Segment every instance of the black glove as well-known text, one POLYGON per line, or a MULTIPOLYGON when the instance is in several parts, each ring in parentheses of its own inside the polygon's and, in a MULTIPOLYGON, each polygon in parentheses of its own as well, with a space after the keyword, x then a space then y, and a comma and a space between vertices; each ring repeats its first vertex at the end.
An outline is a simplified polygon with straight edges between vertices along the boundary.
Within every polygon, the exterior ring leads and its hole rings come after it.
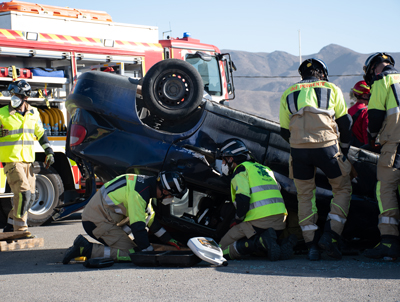
POLYGON ((344 162, 347 157, 349 151, 349 147, 345 148, 341 148, 341 150, 343 154, 343 160, 344 162))

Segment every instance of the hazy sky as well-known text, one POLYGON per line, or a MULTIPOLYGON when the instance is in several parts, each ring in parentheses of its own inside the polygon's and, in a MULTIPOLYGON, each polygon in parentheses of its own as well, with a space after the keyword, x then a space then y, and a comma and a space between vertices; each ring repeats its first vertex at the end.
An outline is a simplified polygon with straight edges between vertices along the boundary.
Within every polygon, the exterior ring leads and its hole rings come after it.
POLYGON ((143 1, 127 0, 123 1, 119 0, 110 1, 100 0, 39 0, 35 1, 23 0, 28 2, 85 9, 105 11, 112 16, 114 22, 158 26, 161 39, 162 33, 172 29, 172 33, 165 33, 175 37, 182 37, 183 32, 190 32, 193 38, 200 39, 203 43, 213 44, 222 49, 242 50, 252 52, 272 52, 276 50, 284 51, 294 55, 299 55, 299 29, 301 34, 301 55, 307 55, 316 53, 325 46, 334 43, 364 54, 380 51, 391 52, 400 52, 400 0, 388 0, 384 1, 370 0, 343 0, 327 1, 305 0, 301 1, 289 0, 280 0, 272 1, 268 0, 248 1, 241 0, 221 1, 216 0, 184 1, 169 1, 151 0, 143 1))

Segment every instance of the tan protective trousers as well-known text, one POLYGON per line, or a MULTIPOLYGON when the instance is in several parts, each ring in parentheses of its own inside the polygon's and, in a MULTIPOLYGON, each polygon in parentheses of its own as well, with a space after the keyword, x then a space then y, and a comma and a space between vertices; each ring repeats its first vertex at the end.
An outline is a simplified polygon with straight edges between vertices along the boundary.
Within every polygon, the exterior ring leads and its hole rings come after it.
MULTIPOLYGON (((330 222, 331 230, 335 232, 339 235, 342 233, 347 217, 349 211, 352 189, 350 177, 351 165, 347 159, 345 162, 340 161, 339 165, 342 172, 342 175, 336 178, 328 180, 332 188, 333 198, 330 207, 330 211, 327 218, 330 222)), ((299 223, 303 233, 303 237, 306 243, 313 241, 315 233, 318 229, 317 223, 318 217, 316 202, 316 194, 315 173, 313 179, 304 180, 294 179, 295 185, 297 189, 299 223)))
POLYGON ((274 215, 251 221, 246 221, 232 227, 223 237, 220 241, 219 244, 222 250, 224 250, 230 245, 240 239, 245 237, 250 238, 256 234, 256 232, 252 226, 263 229, 273 228, 275 230, 284 230, 286 226, 285 220, 287 215, 281 214, 278 215, 274 215))
POLYGON ((5 163, 4 171, 6 175, 8 183, 13 194, 13 207, 9 213, 8 218, 8 223, 13 225, 14 231, 25 231, 28 229, 27 220, 28 212, 23 212, 25 204, 30 202, 30 194, 26 194, 27 190, 34 194, 35 192, 35 176, 33 172, 33 167, 32 163, 18 162, 12 162, 10 163, 5 163), (28 200, 26 200, 25 196, 29 196, 28 200))
POLYGON ((400 217, 399 212, 399 207, 396 192, 400 183, 400 170, 395 169, 390 167, 381 166, 378 161, 377 176, 378 182, 376 191, 379 208, 380 211, 378 228, 379 228, 381 235, 392 235, 399 236, 399 232, 398 227, 400 217))
POLYGON ((133 252, 136 245, 128 235, 130 228, 126 226, 128 229, 126 233, 123 228, 122 228, 117 225, 125 216, 111 212, 104 205, 106 204, 99 190, 96 193, 86 206, 82 214, 82 221, 92 221, 97 227, 93 230, 93 234, 97 239, 101 239, 109 246, 105 246, 101 244, 93 244, 93 247, 91 257, 109 257, 117 261, 130 261, 129 254, 133 252))

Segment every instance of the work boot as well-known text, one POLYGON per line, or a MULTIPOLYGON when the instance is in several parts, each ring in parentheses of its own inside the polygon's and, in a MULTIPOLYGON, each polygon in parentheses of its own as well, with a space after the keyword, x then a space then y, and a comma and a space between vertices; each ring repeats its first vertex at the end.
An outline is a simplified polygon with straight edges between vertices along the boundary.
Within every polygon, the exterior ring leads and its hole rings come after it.
POLYGON ((309 244, 309 251, 308 249, 307 259, 311 261, 319 261, 321 258, 321 252, 317 244, 309 244))
POLYGON ((339 249, 337 241, 339 237, 340 236, 332 231, 328 232, 324 232, 324 233, 318 243, 318 246, 325 251, 327 255, 335 259, 339 260, 342 258, 342 254, 340 250, 339 249))
POLYGON ((8 223, 7 223, 5 227, 3 229, 3 233, 8 232, 13 232, 14 230, 13 225, 8 223))
POLYGON ((63 261, 63 264, 67 264, 74 258, 84 256, 88 259, 90 258, 93 244, 89 242, 86 238, 81 235, 77 235, 79 236, 74 240, 73 246, 70 247, 65 254, 63 261))
POLYGON ((393 261, 400 257, 400 246, 399 241, 396 236, 382 236, 382 238, 381 242, 376 245, 373 249, 366 249, 363 254, 363 256, 374 259, 382 259, 389 261, 393 261))
POLYGON ((269 228, 262 233, 259 239, 259 243, 261 244, 263 250, 267 252, 268 259, 271 261, 275 261, 279 259, 281 253, 281 249, 277 242, 277 236, 275 231, 273 228, 269 228))
POLYGON ((290 235, 290 236, 283 239, 281 244, 280 247, 281 251, 280 256, 280 260, 287 260, 292 258, 294 254, 293 248, 296 246, 297 242, 297 236, 293 234, 290 235))

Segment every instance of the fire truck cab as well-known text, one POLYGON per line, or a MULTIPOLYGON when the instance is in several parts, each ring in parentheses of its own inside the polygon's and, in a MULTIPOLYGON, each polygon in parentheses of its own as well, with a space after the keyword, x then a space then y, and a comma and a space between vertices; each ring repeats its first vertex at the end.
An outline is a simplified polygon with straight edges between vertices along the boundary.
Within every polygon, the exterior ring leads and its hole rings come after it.
MULTIPOLYGON (((117 23, 105 12, 74 9, 42 5, 18 1, 0 3, 0 107, 8 105, 11 97, 7 90, 9 83, 23 79, 32 86, 32 96, 27 100, 30 104, 38 108, 47 134, 55 152, 55 164, 46 171, 43 164, 45 155, 39 144, 35 142, 36 158, 36 200, 29 212, 28 225, 41 225, 51 220, 55 208, 66 202, 73 202, 80 197, 84 184, 82 174, 75 163, 67 157, 65 149, 66 131, 69 119, 64 103, 81 73, 95 70, 119 74, 136 79, 142 79, 151 66, 162 60, 172 58, 187 61, 199 71, 204 84, 204 89, 212 100, 227 105, 229 100, 234 99, 234 90, 232 72, 235 68, 229 54, 221 54, 217 47, 192 38, 186 33, 182 38, 158 40, 158 27, 117 23)), ((12 192, 7 184, 2 163, 0 163, 0 225, 4 222, 11 207, 12 192)))

